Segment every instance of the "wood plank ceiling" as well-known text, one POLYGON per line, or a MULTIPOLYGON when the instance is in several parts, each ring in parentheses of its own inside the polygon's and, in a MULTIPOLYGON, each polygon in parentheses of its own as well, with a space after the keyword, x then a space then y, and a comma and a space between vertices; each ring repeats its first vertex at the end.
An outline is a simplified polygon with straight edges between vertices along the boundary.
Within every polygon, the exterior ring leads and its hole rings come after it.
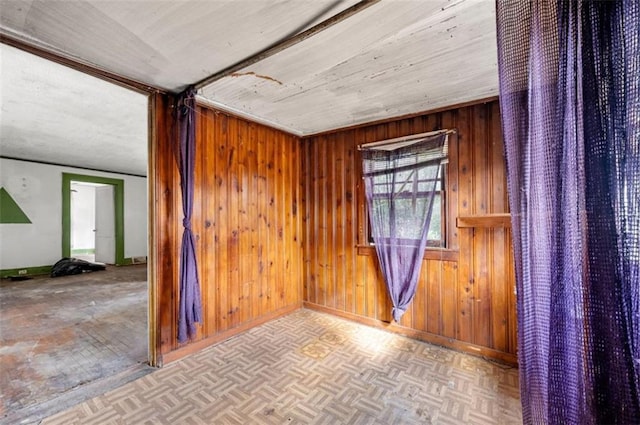
POLYGON ((270 58, 204 87, 200 94, 222 108, 226 108, 300 135, 305 135, 420 112, 494 96, 498 93, 496 40, 493 2, 436 0, 426 1, 382 1, 349 19, 270 58))
MULTIPOLYGON (((307 135, 361 123, 410 114, 497 95, 497 77, 494 4, 492 0, 383 0, 316 35, 273 56, 201 88, 199 92, 201 98, 220 107, 298 135, 307 135)), ((0 17, 0 30, 2 34, 70 57, 133 80, 171 91, 178 91, 256 53, 273 44, 356 4, 357 0, 336 1, 332 0, 162 1, 122 1, 84 0, 64 2, 50 2, 30 0, 16 1, 2 1, 0 17)))

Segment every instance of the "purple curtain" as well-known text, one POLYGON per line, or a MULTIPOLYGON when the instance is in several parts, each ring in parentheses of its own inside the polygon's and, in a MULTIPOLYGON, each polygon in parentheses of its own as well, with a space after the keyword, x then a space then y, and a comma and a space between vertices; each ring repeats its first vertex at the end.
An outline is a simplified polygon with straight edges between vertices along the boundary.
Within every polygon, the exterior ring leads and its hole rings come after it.
POLYGON ((195 148, 195 89, 190 87, 179 96, 176 112, 179 129, 179 148, 178 163, 181 180, 182 203, 184 216, 183 221, 183 234, 181 248, 180 271, 180 290, 178 328, 178 341, 182 343, 195 336, 196 332, 196 323, 201 323, 201 299, 194 238, 191 228, 191 221, 194 186, 195 148))
POLYGON ((434 136, 419 140, 410 144, 388 145, 373 144, 361 146, 366 197, 371 226, 371 231, 377 254, 393 306, 392 315, 398 323, 414 297, 427 240, 437 186, 443 163, 446 159, 446 134, 441 133, 434 136))
POLYGON ((543 1, 497 0, 497 16, 500 92, 516 267, 519 357, 524 424, 640 424, 640 70, 640 4, 637 0, 613 1, 543 1))

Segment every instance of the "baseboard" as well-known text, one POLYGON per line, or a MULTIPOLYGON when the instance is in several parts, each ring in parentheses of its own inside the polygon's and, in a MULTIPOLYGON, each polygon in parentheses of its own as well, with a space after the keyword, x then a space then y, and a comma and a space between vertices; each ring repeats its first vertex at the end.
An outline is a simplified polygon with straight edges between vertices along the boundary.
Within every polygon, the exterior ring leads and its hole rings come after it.
POLYGON ((260 325, 269 321, 277 319, 298 310, 303 306, 299 302, 242 324, 236 327, 180 347, 167 353, 159 355, 159 366, 161 367, 167 364, 175 361, 215 344, 226 340, 238 334, 260 325))
POLYGON ((5 278, 17 276, 18 277, 33 276, 44 275, 48 275, 51 271, 53 265, 46 265, 44 266, 29 267, 25 267, 10 269, 4 269, 0 270, 0 278, 5 278))
POLYGON ((377 328, 440 346, 498 361, 514 366, 518 365, 517 356, 512 354, 485 347, 422 331, 408 328, 371 318, 361 316, 351 313, 326 307, 308 302, 304 302, 303 307, 313 310, 341 317, 358 323, 377 328))
MULTIPOLYGON (((26 267, 7 269, 0 269, 0 278, 21 277, 28 277, 44 275, 49 275, 53 266, 54 265, 43 265, 45 266, 26 267)), ((142 264, 146 264, 147 257, 132 257, 130 258, 125 258, 123 264, 116 264, 119 266, 123 265, 142 264)))
POLYGON ((90 248, 88 249, 72 249, 71 252, 71 256, 78 254, 95 254, 95 249, 90 248))
POLYGON ((142 264, 146 264, 147 262, 147 257, 145 256, 135 256, 133 257, 128 257, 124 258, 124 260, 122 264, 117 264, 120 265, 127 265, 142 264))

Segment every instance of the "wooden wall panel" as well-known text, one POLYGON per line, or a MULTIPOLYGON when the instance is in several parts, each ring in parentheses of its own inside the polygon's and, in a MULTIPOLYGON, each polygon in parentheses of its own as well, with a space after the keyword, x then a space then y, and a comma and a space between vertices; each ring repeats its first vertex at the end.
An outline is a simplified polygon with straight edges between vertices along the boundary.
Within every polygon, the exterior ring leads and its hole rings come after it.
POLYGON ((456 228, 456 217, 508 212, 498 101, 488 103, 315 136, 303 139, 302 152, 305 251, 304 260, 304 298, 306 306, 357 320, 430 341, 511 362, 516 362, 514 277, 510 233, 508 228, 456 228), (417 294, 411 307, 399 324, 391 324, 391 306, 374 251, 363 238, 366 217, 360 155, 357 149, 358 144, 446 128, 458 130, 450 139, 450 161, 447 171, 447 250, 430 250, 423 263, 417 294))
POLYGON ((203 308, 203 322, 195 339, 184 345, 177 344, 176 333, 179 286, 178 282, 179 250, 182 233, 182 215, 179 176, 174 156, 175 128, 170 127, 171 98, 159 96, 157 104, 157 130, 163 137, 157 137, 155 164, 155 206, 158 218, 155 222, 155 258, 157 290, 156 328, 159 363, 171 361, 253 326, 299 308, 302 302, 302 265, 303 261, 301 196, 300 141, 297 137, 202 106, 196 108, 196 161, 194 203, 192 226, 195 235, 203 308))
POLYGON ((172 307, 176 304, 176 277, 178 273, 178 264, 174 259, 179 258, 177 224, 181 213, 178 172, 173 154, 172 143, 175 139, 175 129, 171 124, 171 106, 174 100, 171 96, 156 94, 151 96, 151 126, 153 145, 151 150, 152 154, 152 165, 150 169, 153 174, 152 185, 153 208, 155 212, 151 225, 153 229, 152 253, 151 258, 154 262, 154 276, 149 280, 152 284, 150 294, 150 315, 152 323, 151 341, 155 346, 155 358, 151 360, 156 365, 162 365, 162 354, 174 348, 176 337, 176 309, 172 307))

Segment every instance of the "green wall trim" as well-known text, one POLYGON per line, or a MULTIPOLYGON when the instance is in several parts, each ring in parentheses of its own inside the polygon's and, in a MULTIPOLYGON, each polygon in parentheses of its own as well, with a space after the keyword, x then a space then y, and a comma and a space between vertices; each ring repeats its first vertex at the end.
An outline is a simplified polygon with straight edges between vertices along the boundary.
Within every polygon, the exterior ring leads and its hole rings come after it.
POLYGON ((0 224, 30 224, 31 221, 9 193, 2 186, 0 189, 0 224))
POLYGON ((0 278, 4 278, 12 276, 27 276, 44 275, 48 275, 51 271, 53 265, 48 265, 44 266, 30 267, 26 267, 11 269, 4 269, 0 270, 0 278))
POLYGON ((116 265, 122 265, 125 263, 124 252, 124 180, 102 177, 84 175, 67 173, 62 173, 62 257, 71 257, 70 239, 71 231, 71 181, 101 184, 105 184, 114 186, 115 198, 115 227, 116 249, 116 265))

